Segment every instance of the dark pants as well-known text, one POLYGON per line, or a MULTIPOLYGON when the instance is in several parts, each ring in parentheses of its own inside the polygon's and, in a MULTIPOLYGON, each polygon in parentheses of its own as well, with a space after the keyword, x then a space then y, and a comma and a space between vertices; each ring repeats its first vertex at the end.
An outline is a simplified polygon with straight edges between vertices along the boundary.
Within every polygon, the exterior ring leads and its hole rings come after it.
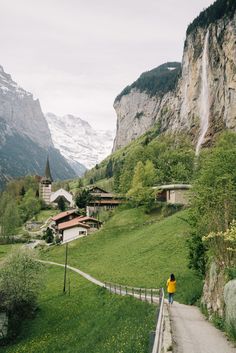
POLYGON ((173 304, 173 301, 174 293, 168 293, 168 298, 169 304, 173 304))

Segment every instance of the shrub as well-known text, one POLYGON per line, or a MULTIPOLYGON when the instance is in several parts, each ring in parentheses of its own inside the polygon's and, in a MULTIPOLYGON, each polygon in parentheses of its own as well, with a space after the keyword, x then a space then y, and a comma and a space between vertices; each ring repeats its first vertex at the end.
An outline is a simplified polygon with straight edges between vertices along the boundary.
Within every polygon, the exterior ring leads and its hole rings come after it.
POLYGON ((29 250, 21 249, 8 256, 4 262, 0 274, 0 294, 1 300, 0 305, 0 309, 8 314, 10 327, 10 334, 13 335, 17 332, 20 326, 22 319, 32 316, 37 306, 37 297, 41 284, 40 275, 42 267, 42 264, 35 260, 33 253, 29 250))
POLYGON ((54 240, 53 232, 51 228, 48 227, 45 232, 43 236, 43 239, 48 243, 52 243, 54 240))

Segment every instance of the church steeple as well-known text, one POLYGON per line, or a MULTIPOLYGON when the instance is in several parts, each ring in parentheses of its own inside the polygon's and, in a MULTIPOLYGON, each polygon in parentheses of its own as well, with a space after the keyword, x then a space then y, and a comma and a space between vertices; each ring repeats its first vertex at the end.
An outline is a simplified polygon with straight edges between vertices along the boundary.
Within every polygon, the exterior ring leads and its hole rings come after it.
POLYGON ((47 159, 45 170, 45 174, 44 174, 47 180, 50 180, 52 182, 53 180, 51 174, 49 160, 48 156, 47 159))
POLYGON ((53 181, 51 174, 49 160, 48 156, 47 158, 45 170, 44 176, 41 178, 40 185, 40 190, 39 194, 41 198, 45 201, 46 204, 50 204, 51 200, 51 185, 53 181))

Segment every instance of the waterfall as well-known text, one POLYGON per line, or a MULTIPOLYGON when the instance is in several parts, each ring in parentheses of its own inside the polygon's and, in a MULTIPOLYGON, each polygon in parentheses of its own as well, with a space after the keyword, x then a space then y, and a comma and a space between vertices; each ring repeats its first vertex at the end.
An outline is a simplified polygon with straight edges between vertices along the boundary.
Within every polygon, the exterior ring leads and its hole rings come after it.
POLYGON ((198 155, 206 133, 208 129, 209 123, 209 114, 210 110, 209 105, 209 95, 208 74, 209 61, 208 58, 208 47, 209 35, 209 31, 207 31, 205 38, 203 51, 202 60, 201 82, 200 106, 200 133, 197 144, 196 149, 196 155, 198 155))
POLYGON ((188 101, 188 91, 190 79, 189 62, 189 58, 188 53, 187 51, 184 55, 183 61, 182 74, 184 85, 182 91, 183 99, 180 112, 180 121, 182 125, 182 122, 187 121, 188 117, 189 106, 188 101))

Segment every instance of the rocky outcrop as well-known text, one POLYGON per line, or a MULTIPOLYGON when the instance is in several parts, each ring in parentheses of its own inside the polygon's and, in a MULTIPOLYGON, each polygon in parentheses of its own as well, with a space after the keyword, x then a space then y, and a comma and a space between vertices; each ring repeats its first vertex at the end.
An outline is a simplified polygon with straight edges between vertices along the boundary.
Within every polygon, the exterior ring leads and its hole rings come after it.
POLYGON ((74 171, 62 156, 58 150, 54 148, 49 128, 41 109, 39 101, 34 99, 32 94, 19 87, 12 79, 10 75, 4 72, 3 68, 0 65, 0 188, 10 179, 29 174, 37 174, 42 175, 45 165, 47 155, 49 155, 54 179, 69 179, 76 175, 74 171))
POLYGON ((0 66, 0 119, 5 122, 10 130, 21 135, 24 135, 30 138, 40 146, 45 147, 52 147, 53 145, 49 129, 46 121, 40 106, 39 100, 34 100, 33 95, 22 88, 15 82, 12 79, 10 75, 4 72, 2 66, 0 66))
POLYGON ((217 265, 216 262, 212 262, 207 273, 203 289, 202 304, 207 310, 210 320, 212 316, 216 314, 223 319, 229 325, 236 326, 236 279, 228 281, 226 276, 224 270, 217 265))
POLYGON ((224 288, 224 293, 225 311, 225 315, 226 321, 228 325, 234 325, 236 328, 236 279, 234 280, 232 280, 227 283, 224 288))
POLYGON ((185 43, 182 64, 182 71, 178 83, 163 95, 157 93, 153 96, 145 90, 134 88, 127 94, 121 94, 114 104, 117 115, 117 131, 113 151, 124 146, 132 140, 141 135, 157 123, 161 132, 167 131, 173 133, 183 131, 188 133, 196 146, 210 144, 216 134, 224 129, 229 129, 236 131, 236 28, 236 15, 229 17, 225 16, 205 26, 196 27, 189 31, 185 43))
POLYGON ((212 262, 206 276, 204 285, 203 290, 202 303, 203 305, 207 310, 210 315, 214 313, 216 313, 221 317, 225 316, 224 315, 224 288, 226 281, 226 279, 223 271, 221 271, 218 265, 214 262, 212 262))

